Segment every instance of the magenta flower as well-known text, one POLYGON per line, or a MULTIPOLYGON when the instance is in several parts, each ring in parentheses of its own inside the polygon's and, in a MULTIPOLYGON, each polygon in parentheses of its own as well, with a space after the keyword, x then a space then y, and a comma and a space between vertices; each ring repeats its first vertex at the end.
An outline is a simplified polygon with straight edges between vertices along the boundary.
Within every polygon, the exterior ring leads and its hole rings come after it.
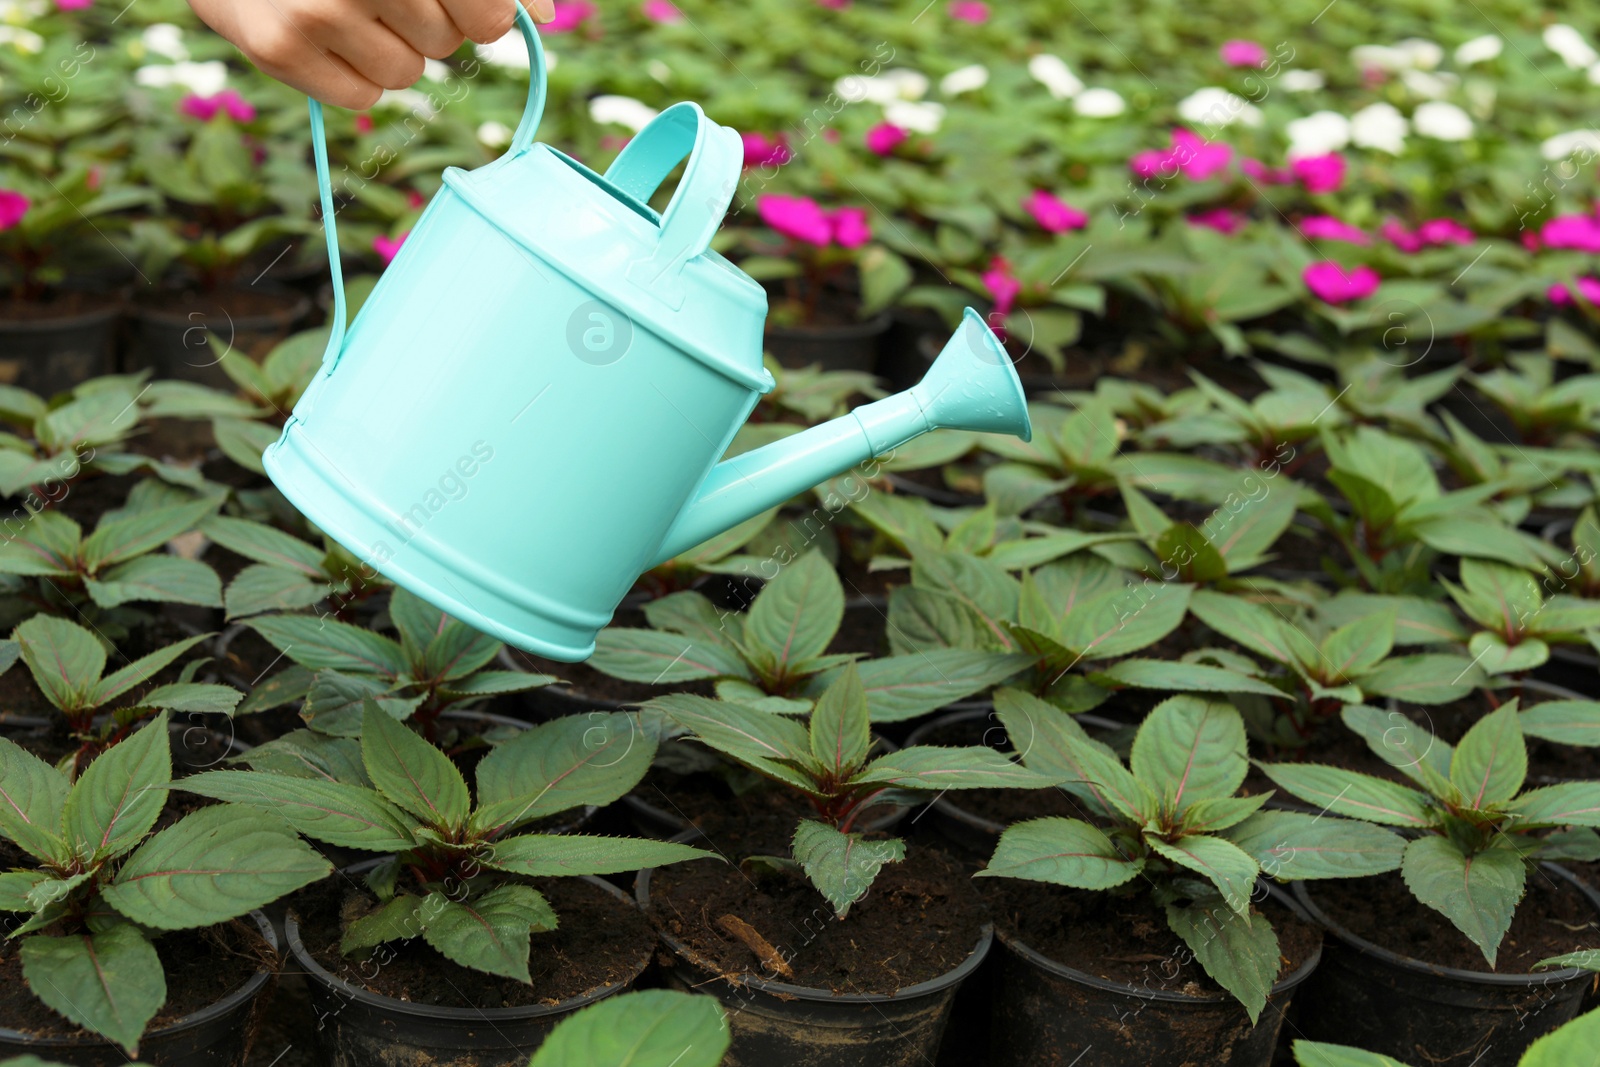
POLYGON ((1379 235, 1403 252, 1413 254, 1421 250, 1424 243, 1419 235, 1394 219, 1387 219, 1379 227, 1379 235))
POLYGON ((865 137, 865 142, 869 150, 880 156, 888 156, 897 147, 908 139, 909 134, 906 129, 887 122, 882 122, 869 129, 865 137))
MULTIPOLYGON (((1600 279, 1590 276, 1583 276, 1576 280, 1577 287, 1584 300, 1592 305, 1600 305, 1600 279)), ((1564 306, 1574 304, 1575 298, 1567 285, 1558 283, 1548 287, 1547 296, 1553 304, 1564 306)))
POLYGON ((1241 212, 1226 208, 1216 208, 1188 215, 1185 221, 1192 226, 1212 229, 1225 235, 1232 235, 1244 226, 1247 220, 1241 212))
POLYGON ((1556 216, 1543 224, 1540 234, 1544 245, 1551 248, 1575 250, 1593 254, 1600 253, 1600 221, 1589 215, 1556 216))
MULTIPOLYGON (((1011 272, 1010 264, 1002 257, 997 256, 992 259, 987 270, 979 277, 994 301, 992 316, 996 318, 1003 318, 1010 313, 1021 290, 1021 284, 1011 272)), ((1003 338, 1003 334, 997 326, 994 331, 1003 338)))
POLYGON ((1180 128, 1172 132, 1171 159, 1185 176, 1195 180, 1205 180, 1225 169, 1232 160, 1233 149, 1226 144, 1210 143, 1188 130, 1180 128))
POLYGON ((832 241, 833 223, 816 202, 808 198, 787 196, 779 194, 760 194, 757 205, 759 217, 772 229, 789 238, 818 246, 826 246, 832 241))
POLYGON ((1476 236, 1474 232, 1455 220, 1441 218, 1424 221, 1417 230, 1417 236, 1427 245, 1440 246, 1450 244, 1464 245, 1474 243, 1476 236))
POLYGON ((843 248, 857 248, 871 239, 871 231, 867 221, 867 213, 865 209, 857 207, 843 207, 829 213, 828 217, 833 229, 833 240, 843 248))
POLYGON ((1542 246, 1538 235, 1532 231, 1524 230, 1521 234, 1520 240, 1524 248, 1529 252, 1536 253, 1540 251, 1542 246))
POLYGON ((1371 241, 1370 236, 1360 229, 1334 217, 1325 215, 1307 217, 1299 223, 1300 230, 1308 239, 1341 241, 1361 245, 1368 245, 1371 241))
POLYGON ((596 13, 596 7, 587 0, 566 0, 554 4, 554 17, 548 22, 538 25, 541 32, 556 33, 571 32, 596 13))
POLYGON ((375 127, 374 121, 370 114, 366 113, 360 113, 355 116, 354 122, 356 130, 360 133, 371 133, 375 127))
POLYGON ((645 17, 654 22, 664 24, 676 23, 683 20, 682 12, 669 0, 646 0, 641 6, 641 10, 645 17))
POLYGON ((742 134, 744 154, 744 167, 769 166, 780 166, 790 161, 792 155, 787 145, 784 135, 780 133, 769 137, 761 132, 747 132, 742 134))
POLYGON ((1309 290, 1320 299, 1331 304, 1341 304, 1372 295, 1380 285, 1381 277, 1371 268, 1363 265, 1347 271, 1344 267, 1334 261, 1319 261, 1309 265, 1304 269, 1302 277, 1309 290))
POLYGON ((385 235, 375 236, 371 245, 385 266, 389 265, 398 254, 409 233, 409 230, 396 238, 391 238, 385 235))
POLYGON ((226 113, 232 121, 247 122, 253 120, 257 113, 255 107, 243 99, 235 90, 225 89, 211 96, 187 95, 180 101, 178 109, 181 113, 207 122, 220 112, 226 113))
POLYGON ((982 24, 990 18, 990 9, 988 4, 979 0, 956 0, 949 5, 948 12, 952 18, 974 24, 982 24))
POLYGON ((1029 197, 1025 198, 1022 205, 1034 219, 1041 228, 1051 233, 1060 233, 1084 228, 1089 222, 1087 214, 1070 206, 1047 190, 1035 190, 1029 197))
POLYGON ((31 201, 22 193, 11 190, 0 189, 0 232, 17 226, 31 207, 31 201))
POLYGON ((1224 42, 1219 50, 1220 57, 1224 63, 1232 67, 1259 68, 1265 66, 1268 56, 1266 49, 1261 44, 1249 40, 1235 39, 1224 42))
POLYGON ((1146 179, 1160 175, 1164 171, 1177 172, 1168 151, 1155 149, 1138 152, 1129 161, 1130 170, 1138 177, 1146 179))
POLYGON ((1294 176, 1299 179, 1308 192, 1315 194, 1335 192, 1343 185, 1347 162, 1338 152, 1321 155, 1297 158, 1290 161, 1290 169, 1294 176))
POLYGON ((1288 184, 1294 180, 1294 175, 1290 170, 1281 168, 1273 168, 1256 159, 1245 157, 1240 160, 1240 170, 1253 180, 1266 184, 1288 184))

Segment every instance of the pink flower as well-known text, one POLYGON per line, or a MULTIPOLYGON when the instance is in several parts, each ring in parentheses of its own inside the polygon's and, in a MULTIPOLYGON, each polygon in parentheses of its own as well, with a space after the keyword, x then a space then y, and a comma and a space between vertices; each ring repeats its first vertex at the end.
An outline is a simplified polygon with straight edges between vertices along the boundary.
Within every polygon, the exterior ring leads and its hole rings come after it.
POLYGON ((1185 176, 1195 180, 1204 180, 1225 169, 1232 160, 1233 149, 1225 144, 1209 143, 1190 131, 1181 128, 1173 130, 1171 158, 1185 176))
MULTIPOLYGON (((1583 276, 1576 280, 1577 287, 1583 299, 1592 305, 1600 305, 1600 280, 1591 276, 1583 276)), ((1548 287, 1547 296, 1553 304, 1565 306, 1575 302, 1572 292, 1567 285, 1558 283, 1548 287)))
POLYGON ((977 0, 956 0, 949 5, 948 12, 952 18, 974 24, 982 24, 990 18, 990 9, 988 4, 977 0))
POLYGON ((7 230, 18 225, 31 206, 31 201, 24 194, 11 190, 0 189, 0 231, 7 230))
POLYGON ((554 16, 550 21, 539 25, 541 32, 553 33, 568 32, 577 28, 585 21, 595 14, 596 8, 587 0, 565 0, 565 2, 554 3, 554 16))
POLYGON ((399 252, 409 233, 408 231, 397 238, 391 238, 385 235, 375 236, 372 242, 372 246, 379 256, 385 266, 389 265, 399 252))
POLYGON ((1424 248, 1424 243, 1420 235, 1393 219, 1387 219, 1379 227, 1379 235, 1407 254, 1413 254, 1424 248))
POLYGON ((1312 293, 1320 299, 1331 304, 1340 304, 1370 296, 1379 286, 1381 278, 1371 267, 1360 266, 1348 271, 1338 263, 1331 261, 1320 261, 1308 265, 1303 272, 1303 280, 1312 293))
POLYGON ((654 22, 664 24, 676 23, 683 20, 682 12, 669 0, 646 0, 641 6, 641 10, 645 17, 654 22))
POLYGON ((1541 250, 1542 246, 1538 235, 1531 231, 1525 230, 1521 234, 1520 240, 1525 249, 1530 252, 1536 253, 1541 250))
POLYGON ((1476 235, 1468 228, 1455 220, 1441 218, 1425 221, 1418 227, 1417 235, 1425 245, 1472 244, 1476 239, 1476 235))
POLYGON ((1224 42, 1219 50, 1220 57, 1224 63, 1232 67, 1260 68, 1266 64, 1268 57, 1266 49, 1258 43, 1250 40, 1235 39, 1224 42))
POLYGON ((1297 158, 1290 161, 1290 168, 1294 176, 1300 180, 1308 192, 1315 194, 1335 192, 1342 186, 1346 169, 1345 159, 1338 152, 1321 155, 1297 158))
POLYGON ((833 226, 829 218, 816 202, 808 198, 786 196, 778 194, 761 194, 758 198, 758 214, 767 225, 784 236, 818 246, 826 246, 832 241, 833 226))
POLYGON ((85 9, 92 6, 94 0, 56 0, 56 6, 58 10, 65 11, 72 11, 85 9))
POLYGON ((1243 213, 1227 208, 1214 208, 1187 216, 1185 221, 1192 226, 1212 229, 1226 235, 1231 235, 1243 227, 1247 220, 1243 213))
MULTIPOLYGON (((1002 257, 997 256, 992 259, 987 270, 980 277, 994 301, 993 316, 997 318, 1003 318, 1010 313, 1021 290, 1021 283, 1012 275, 1009 263, 1002 257)), ((1000 330, 996 327, 996 333, 1001 334, 1000 330)))
POLYGON ((355 128, 360 133, 371 133, 375 127, 374 121, 370 114, 366 113, 360 113, 355 116, 355 128))
POLYGON ((1041 228, 1051 233, 1060 233, 1084 228, 1088 223, 1088 217, 1085 213, 1070 206, 1047 190, 1036 190, 1023 201, 1023 206, 1032 216, 1041 228))
POLYGON ((867 214, 865 208, 853 207, 842 207, 828 214, 828 218, 833 227, 833 240, 843 248, 856 248, 870 240, 871 231, 867 221, 867 214))
POLYGON ((1557 216, 1544 223, 1540 233, 1544 245, 1551 248, 1568 249, 1591 253, 1600 253, 1600 220, 1588 215, 1557 216))
POLYGON ((877 155, 884 156, 891 154, 893 150, 908 139, 909 133, 903 128, 887 122, 882 122, 869 129, 865 137, 866 146, 877 155))
POLYGON ((1152 149, 1140 152, 1133 156, 1129 162, 1130 169, 1137 177, 1146 179, 1160 175, 1164 171, 1177 172, 1168 151, 1152 149))
POLYGON ((422 207, 426 201, 422 194, 418 191, 413 189, 406 192, 408 206, 413 209, 422 207))
POLYGON ((1307 217, 1299 223, 1300 230, 1308 239, 1341 241, 1361 245, 1370 244, 1371 238, 1362 230, 1334 217, 1325 215, 1307 217))
POLYGON ((232 89, 224 89, 218 93, 207 97, 189 94, 180 101, 178 109, 181 113, 207 122, 220 112, 225 112, 232 121, 247 122, 256 118, 256 109, 232 89))
POLYGON ((1255 159, 1246 157, 1241 159, 1240 166, 1241 171, 1253 180, 1266 184, 1287 184, 1294 180, 1294 176, 1291 170, 1271 167, 1255 159))
POLYGON ((759 132, 747 132, 742 135, 744 154, 744 167, 749 167, 773 165, 780 166, 790 161, 792 157, 783 134, 779 133, 771 137, 759 132))

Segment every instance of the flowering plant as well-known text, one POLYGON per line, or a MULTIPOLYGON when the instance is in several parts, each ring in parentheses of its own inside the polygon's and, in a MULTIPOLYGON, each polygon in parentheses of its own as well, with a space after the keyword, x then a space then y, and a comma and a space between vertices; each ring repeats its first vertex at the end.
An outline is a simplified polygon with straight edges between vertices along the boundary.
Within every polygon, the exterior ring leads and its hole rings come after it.
MULTIPOLYGON (((770 312, 770 322, 787 326, 813 324, 826 319, 847 317, 840 307, 849 303, 849 291, 858 285, 864 292, 878 282, 867 278, 870 272, 887 264, 888 250, 868 244, 873 236, 866 208, 854 206, 825 208, 812 198, 764 192, 756 197, 756 208, 764 228, 739 231, 745 254, 739 265, 759 281, 781 283, 778 297, 770 312)), ((880 311, 889 301, 882 293, 872 293, 872 298, 860 300, 854 313, 866 315, 880 311)))

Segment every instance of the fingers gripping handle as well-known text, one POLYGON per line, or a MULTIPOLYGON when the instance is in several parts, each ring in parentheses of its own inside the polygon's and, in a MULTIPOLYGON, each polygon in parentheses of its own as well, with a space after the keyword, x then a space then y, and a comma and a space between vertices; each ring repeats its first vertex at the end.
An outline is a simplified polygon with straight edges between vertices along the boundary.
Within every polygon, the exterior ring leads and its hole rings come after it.
POLYGON ((609 182, 645 203, 680 161, 688 157, 685 173, 661 219, 658 241, 650 254, 630 264, 627 278, 677 310, 684 302, 683 270, 687 262, 707 250, 732 200, 743 165, 743 142, 736 132, 713 122, 694 103, 680 103, 665 110, 629 142, 605 175, 609 182))
MULTIPOLYGON (((330 320, 330 335, 323 359, 324 364, 336 359, 342 349, 347 325, 347 313, 336 224, 336 215, 327 154, 323 110, 320 102, 313 98, 308 100, 314 158, 333 289, 333 313, 330 320)), ((524 152, 532 145, 542 118, 547 88, 547 67, 542 45, 534 23, 519 1, 515 9, 515 19, 529 52, 530 62, 530 87, 523 114, 513 135, 507 154, 513 156, 524 152)))

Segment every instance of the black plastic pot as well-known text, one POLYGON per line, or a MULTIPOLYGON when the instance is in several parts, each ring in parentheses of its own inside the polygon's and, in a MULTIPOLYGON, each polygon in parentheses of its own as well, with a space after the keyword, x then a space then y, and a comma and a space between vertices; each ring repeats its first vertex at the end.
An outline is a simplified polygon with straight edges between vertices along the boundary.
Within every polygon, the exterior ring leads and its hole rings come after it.
MULTIPOLYGON (((1159 987, 1159 972, 1152 970, 1152 981, 1138 986, 1099 978, 1052 960, 1002 931, 993 964, 990 1067, 1091 1064, 1095 1067, 1162 1067, 1179 1064, 1213 1067, 1268 1067, 1285 1014, 1296 991, 1318 969, 1321 949, 1270 989, 1267 1006, 1253 1027, 1239 1001, 1227 994, 1197 996, 1159 987)), ((1268 895, 1298 914, 1293 901, 1276 888, 1267 887, 1268 895)))
POLYGON ((235 387, 220 364, 225 359, 258 361, 310 312, 311 301, 303 295, 285 290, 271 289, 280 306, 271 311, 243 314, 230 311, 228 292, 195 295, 193 306, 179 310, 136 306, 131 318, 131 334, 123 370, 153 369, 157 378, 182 379, 230 391, 235 387), (210 343, 209 336, 214 333, 225 352, 222 356, 210 343))
POLYGON ((818 365, 825 371, 874 371, 878 362, 880 341, 890 327, 892 317, 886 312, 864 321, 841 326, 819 327, 788 327, 768 326, 765 333, 764 347, 783 367, 796 368, 818 365))
MULTIPOLYGON (((1411 1063, 1450 1067, 1513 1067, 1533 1040, 1577 1016, 1594 974, 1574 968, 1523 975, 1459 970, 1405 957, 1368 942, 1338 924, 1319 908, 1304 882, 1293 886, 1296 900, 1328 933, 1322 966, 1303 996, 1298 1023, 1303 1037, 1357 1046, 1411 1063)), ((1580 890, 1600 914, 1600 897, 1567 869, 1546 862, 1542 870, 1580 890)))
MULTIPOLYGON (((750 974, 727 975, 670 934, 657 930, 671 960, 662 959, 667 987, 716 996, 726 1009, 733 1040, 722 1067, 923 1067, 934 1062, 958 987, 981 965, 993 942, 992 927, 985 925, 973 950, 961 964, 940 977, 886 995, 841 993, 769 980, 750 974)), ((648 908, 652 870, 645 869, 637 874, 635 893, 641 908, 648 908)), ((674 840, 689 843, 701 837, 699 831, 688 831, 674 840)))
MULTIPOLYGON (((270 999, 269 985, 276 976, 276 970, 260 970, 239 987, 212 1004, 169 1025, 147 1032, 139 1042, 139 1062, 157 1067, 237 1067, 245 1062, 270 999)), ((81 1067, 125 1067, 131 1061, 121 1047, 96 1037, 64 1038, 37 1038, 0 1026, 0 1059, 30 1054, 45 1060, 81 1067)), ((280 944, 267 917, 258 910, 247 915, 276 954, 280 944)))
POLYGON ((122 311, 119 301, 113 300, 94 310, 54 317, 22 319, 0 318, 0 382, 21 387, 47 397, 111 371, 114 365, 117 330, 122 311))
MULTIPOLYGON (((648 962, 647 957, 633 974, 557 1004, 503 1008, 457 1008, 412 1003, 369 992, 330 973, 312 957, 301 941, 298 924, 292 914, 285 923, 288 950, 307 981, 311 1010, 317 1021, 314 1037, 322 1064, 355 1067, 522 1067, 556 1024, 573 1012, 632 987, 648 962)), ((633 907, 633 900, 625 891, 597 878, 586 876, 583 880, 633 907)))

